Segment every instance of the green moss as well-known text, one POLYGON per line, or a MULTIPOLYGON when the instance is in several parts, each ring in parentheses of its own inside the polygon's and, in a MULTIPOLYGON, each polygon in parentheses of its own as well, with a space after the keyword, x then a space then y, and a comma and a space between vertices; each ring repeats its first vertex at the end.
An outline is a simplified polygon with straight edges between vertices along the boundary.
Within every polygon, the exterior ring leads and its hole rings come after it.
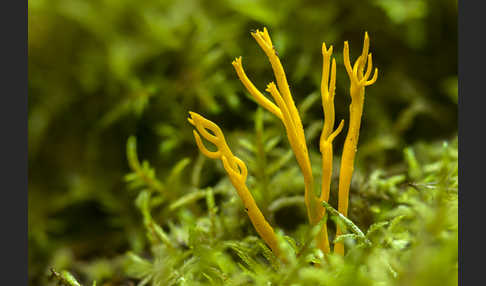
MULTIPOLYGON (((385 5, 378 1, 318 3, 253 1, 83 1, 29 1, 29 282, 33 285, 77 285, 137 283, 154 285, 358 285, 456 285, 458 276, 457 155, 457 69, 457 6, 456 1, 417 1, 405 11, 395 12, 407 1, 393 1, 385 5), (325 260, 311 241, 315 230, 308 225, 303 200, 303 180, 286 140, 281 123, 268 113, 259 111, 243 91, 230 64, 234 55, 245 54, 256 85, 264 87, 271 74, 259 51, 247 31, 264 26, 271 29, 305 127, 316 182, 320 174, 318 136, 322 126, 322 110, 318 103, 321 68, 321 41, 360 43, 364 28, 373 36, 374 61, 385 74, 367 95, 356 168, 351 188, 349 219, 362 234, 351 231, 337 239, 331 226, 330 239, 343 240, 350 252, 343 258, 331 255, 325 260), (246 162, 250 173, 247 182, 260 208, 276 229, 282 250, 290 260, 284 265, 273 256, 254 231, 220 164, 198 156, 186 115, 188 110, 198 110, 219 122, 235 154, 246 162), (322 268, 311 264, 325 261, 322 268)), ((348 81, 343 70, 337 70, 336 118, 348 118, 348 81)), ((341 47, 334 47, 339 68, 342 64, 341 47)), ((336 207, 337 190, 332 188, 330 206, 336 207)), ((340 148, 336 148, 334 166, 339 166, 340 148)), ((332 186, 337 186, 338 169, 334 171, 332 186)), ((343 146, 338 137, 334 146, 343 146)), ((328 219, 340 221, 332 214, 328 219)))

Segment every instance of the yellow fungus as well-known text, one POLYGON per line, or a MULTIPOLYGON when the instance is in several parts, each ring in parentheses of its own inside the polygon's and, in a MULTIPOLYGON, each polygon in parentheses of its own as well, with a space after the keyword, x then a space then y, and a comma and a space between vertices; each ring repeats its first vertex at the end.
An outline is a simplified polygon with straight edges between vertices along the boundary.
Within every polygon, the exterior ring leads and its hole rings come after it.
POLYGON ((241 57, 235 59, 232 63, 235 69, 240 80, 256 101, 263 107, 275 115, 282 120, 282 114, 278 107, 264 96, 253 84, 248 78, 243 70, 241 57))
MULTIPOLYGON (((372 54, 368 54, 369 46, 369 38, 366 31, 362 52, 352 68, 349 56, 349 46, 347 40, 344 44, 344 49, 343 53, 344 63, 347 72, 350 79, 350 89, 351 103, 349 108, 350 112, 349 126, 342 153, 339 181, 338 210, 345 216, 347 216, 350 185, 354 168, 355 152, 356 154, 365 94, 365 87, 374 83, 377 79, 378 69, 375 68, 374 76, 370 79, 372 68, 372 54), (366 73, 364 69, 367 62, 366 73)), ((340 254, 344 255, 344 245, 341 243, 336 243, 334 247, 334 252, 340 254)), ((338 225, 336 236, 342 233, 338 225)))
MULTIPOLYGON (((331 57, 333 48, 331 45, 328 50, 324 42, 322 46, 323 63, 323 67, 321 85, 321 89, 322 105, 325 119, 323 128, 320 139, 320 150, 322 157, 322 174, 321 193, 318 201, 328 201, 329 199, 330 188, 332 172, 333 151, 332 144, 333 140, 341 131, 344 124, 344 120, 341 121, 339 126, 333 133, 335 119, 334 100, 335 91, 336 69, 336 63, 334 58, 331 66, 331 57)), ((317 246, 325 253, 329 253, 330 249, 327 230, 327 225, 324 223, 317 237, 317 246)), ((319 210, 319 221, 325 215, 325 208, 321 206, 319 210)))
POLYGON ((241 199, 249 217, 255 229, 260 236, 272 250, 276 256, 279 256, 280 252, 276 236, 273 229, 264 217, 257 205, 251 193, 246 186, 247 170, 245 163, 240 159, 233 155, 227 143, 221 130, 217 125, 198 114, 193 112, 189 112, 190 116, 187 120, 196 128, 193 132, 199 150, 206 156, 213 159, 220 159, 227 174, 231 182, 241 199), (207 140, 212 143, 217 147, 217 151, 210 151, 205 147, 199 134, 200 134, 207 140))
MULTIPOLYGON (((247 76, 243 68, 241 56, 231 62, 240 80, 256 102, 280 119, 285 127, 289 143, 293 151, 304 178, 305 190, 305 202, 310 223, 314 225, 321 221, 325 214, 325 209, 321 203, 329 200, 332 171, 333 151, 332 141, 343 130, 344 120, 340 122, 338 128, 334 130, 335 116, 334 100, 336 81, 336 59, 331 59, 333 48, 322 44, 323 65, 321 87, 322 105, 325 119, 319 146, 322 157, 322 176, 321 193, 318 197, 314 192, 314 183, 308 151, 305 140, 304 131, 301 120, 291 94, 283 67, 266 28, 262 31, 257 30, 251 34, 268 58, 275 76, 276 83, 270 82, 265 89, 275 101, 273 102, 257 89, 247 76)), ((280 253, 276 237, 273 229, 262 215, 246 185, 247 169, 243 161, 233 155, 226 143, 223 134, 218 125, 191 111, 188 121, 197 129, 193 131, 197 146, 204 155, 213 159, 220 159, 232 183, 241 199, 256 230, 276 255, 280 253), (205 147, 199 134, 217 147, 217 151, 210 151, 205 147)), ((349 126, 342 155, 339 182, 338 208, 340 213, 347 215, 349 189, 353 171, 364 101, 365 87, 374 83, 377 79, 377 68, 371 80, 372 64, 372 54, 368 54, 370 41, 366 32, 362 52, 352 67, 350 62, 348 41, 344 43, 344 64, 351 82, 350 92, 351 98, 349 126)), ((317 246, 325 253, 330 253, 330 248, 326 223, 322 227, 317 237, 317 246)), ((336 243, 333 250, 337 253, 344 254, 344 247, 342 243, 336 243)), ((338 225, 337 235, 342 234, 338 225)))
POLYGON ((233 65, 239 77, 243 84, 258 103, 278 117, 284 124, 289 142, 304 177, 305 189, 305 201, 309 219, 312 224, 316 224, 319 220, 319 212, 320 205, 317 198, 314 193, 313 185, 313 178, 310 161, 306 144, 304 132, 300 117, 291 95, 286 76, 282 65, 274 47, 267 29, 265 27, 263 31, 257 30, 251 34, 268 58, 275 76, 276 84, 272 82, 268 84, 266 91, 269 92, 277 104, 276 106, 260 93, 246 76, 241 63, 241 57, 234 60, 233 65))

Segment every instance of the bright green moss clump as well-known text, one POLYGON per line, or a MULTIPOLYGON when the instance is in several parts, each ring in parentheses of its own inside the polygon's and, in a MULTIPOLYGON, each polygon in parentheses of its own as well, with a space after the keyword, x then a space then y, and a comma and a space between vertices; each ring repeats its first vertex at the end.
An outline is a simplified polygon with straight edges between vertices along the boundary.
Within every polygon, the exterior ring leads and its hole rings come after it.
MULTIPOLYGON (((142 189, 135 202, 142 214, 151 253, 129 252, 122 259, 113 261, 113 268, 122 267, 124 275, 139 281, 139 285, 249 285, 359 285, 432 285, 438 281, 445 285, 457 285, 458 226, 457 209, 457 140, 448 143, 420 144, 404 151, 404 157, 410 168, 390 177, 384 170, 376 170, 365 183, 360 184, 367 200, 366 207, 372 209, 375 223, 361 231, 351 220, 336 218, 337 210, 326 204, 330 218, 349 230, 349 234, 341 236, 339 240, 348 246, 350 252, 344 257, 330 253, 325 260, 312 242, 320 226, 313 227, 303 226, 297 231, 295 240, 279 233, 279 244, 287 259, 285 263, 281 262, 259 238, 241 232, 244 225, 248 225, 240 209, 240 202, 236 200, 226 181, 214 187, 194 190, 171 204, 163 204, 165 195, 151 188, 149 183, 142 182, 151 172, 146 162, 146 169, 137 175, 141 181, 137 185, 142 189), (163 213, 170 218, 167 231, 162 229, 153 216, 161 206, 165 205, 163 213), (220 202, 216 203, 215 196, 223 195, 220 202), (323 267, 314 267, 313 263, 321 263, 323 267)), ((165 181, 177 184, 180 172, 187 164, 183 161, 176 166, 165 181)), ((128 145, 129 156, 137 156, 131 151, 135 140, 131 138, 128 145)), ((130 182, 134 180, 130 174, 130 182)), ((133 157, 129 160, 139 160, 133 157)))

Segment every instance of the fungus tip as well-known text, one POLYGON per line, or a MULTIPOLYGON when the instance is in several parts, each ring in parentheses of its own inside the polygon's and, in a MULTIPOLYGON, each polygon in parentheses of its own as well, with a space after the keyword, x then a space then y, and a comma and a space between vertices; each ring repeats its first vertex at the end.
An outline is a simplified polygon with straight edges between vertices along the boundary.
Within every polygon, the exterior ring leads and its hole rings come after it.
POLYGON ((275 88, 275 84, 273 81, 269 83, 268 82, 266 90, 267 92, 271 92, 271 90, 275 88))
POLYGON ((236 57, 232 62, 232 65, 236 67, 237 66, 241 65, 242 59, 241 55, 240 57, 236 57))

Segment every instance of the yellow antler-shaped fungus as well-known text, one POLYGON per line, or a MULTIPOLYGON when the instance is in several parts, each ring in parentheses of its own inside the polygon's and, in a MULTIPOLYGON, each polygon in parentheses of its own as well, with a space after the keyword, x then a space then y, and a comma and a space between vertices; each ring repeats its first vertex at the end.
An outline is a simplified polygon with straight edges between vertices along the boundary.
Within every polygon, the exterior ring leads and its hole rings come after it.
POLYGON ((189 112, 190 116, 188 120, 197 130, 192 130, 199 150, 206 156, 213 159, 220 159, 226 172, 232 184, 235 188, 244 205, 248 215, 255 229, 260 236, 272 250, 277 257, 280 253, 276 236, 273 229, 266 220, 256 204, 254 199, 246 185, 247 171, 245 163, 237 157, 233 155, 226 142, 223 134, 221 130, 216 124, 193 112, 189 112), (217 151, 210 151, 205 147, 199 134, 217 147, 217 151))
POLYGON ((261 31, 252 32, 253 37, 267 56, 273 69, 277 84, 272 82, 267 85, 266 91, 270 93, 274 99, 277 105, 268 100, 251 82, 246 75, 243 69, 241 57, 235 59, 232 63, 237 73, 239 78, 243 84, 258 103, 281 119, 286 130, 288 139, 304 177, 305 189, 305 202, 309 219, 312 224, 319 222, 319 213, 320 205, 313 189, 313 178, 310 161, 306 144, 304 132, 300 117, 294 102, 292 98, 285 73, 279 58, 275 50, 268 32, 266 28, 261 31))
MULTIPOLYGON (((334 139, 341 131, 344 124, 344 120, 341 121, 337 129, 333 132, 335 118, 334 101, 335 90, 336 70, 336 63, 334 58, 331 65, 332 46, 331 45, 328 51, 324 42, 322 46, 323 62, 323 68, 321 86, 321 93, 323 110, 325 118, 323 128, 320 139, 320 150, 322 157, 322 176, 321 193, 318 201, 328 201, 329 197, 332 172, 333 150, 332 143, 334 139), (329 70, 330 72, 330 83, 329 80, 329 70)), ((330 249, 327 231, 327 225, 324 223, 317 240, 318 247, 325 253, 329 253, 330 249)), ((319 217, 321 220, 325 213, 325 208, 321 206, 319 217)))
MULTIPOLYGON (((338 211, 347 217, 348 205, 348 200, 350 185, 354 168, 354 160, 357 147, 365 94, 365 87, 373 84, 377 79, 378 70, 376 67, 373 77, 369 80, 372 70, 372 54, 368 54, 369 46, 369 38, 366 31, 362 52, 352 67, 349 58, 349 46, 347 40, 344 44, 344 49, 343 54, 345 67, 350 79, 350 92, 351 98, 349 128, 345 141, 342 154, 339 181, 339 190, 338 211), (364 69, 367 61, 367 68, 365 73, 364 69)), ((334 247, 334 252, 340 254, 344 255, 344 245, 341 243, 336 243, 334 247)), ((341 230, 338 226, 336 235, 341 235, 341 230)))
MULTIPOLYGON (((344 120, 340 122, 338 128, 334 131, 335 115, 334 102, 336 79, 336 59, 331 59, 333 47, 327 49, 324 42, 322 46, 323 68, 321 86, 322 104, 325 118, 320 140, 320 150, 322 157, 322 187, 320 197, 314 193, 314 184, 309 155, 305 140, 304 131, 301 120, 294 102, 292 98, 284 70, 270 38, 268 31, 265 27, 263 31, 257 30, 251 34, 269 59, 277 82, 270 82, 265 90, 274 98, 275 104, 261 93, 248 78, 243 68, 241 57, 236 58, 232 63, 241 82, 257 102, 280 119, 284 125, 288 140, 304 177, 305 191, 305 202, 310 223, 314 225, 321 221, 326 212, 321 202, 329 200, 332 171, 333 151, 332 141, 343 130, 344 120)), ((220 159, 233 185, 236 189, 246 208, 251 221, 258 233, 277 256, 280 252, 274 231, 262 215, 245 183, 247 174, 246 166, 240 159, 233 155, 227 145, 222 132, 216 124, 191 111, 189 121, 195 127, 194 134, 198 146, 202 153, 210 158, 220 159), (219 148, 215 151, 209 151, 203 144, 199 134, 219 148)), ((369 46, 368 34, 366 32, 362 53, 352 67, 350 62, 348 41, 344 42, 344 64, 351 82, 350 92, 351 98, 349 127, 342 155, 339 182, 339 198, 338 208, 340 213, 347 216, 349 190, 354 167, 354 161, 358 140, 364 101, 365 87, 374 83, 377 79, 377 68, 371 80, 372 64, 372 55, 368 54, 369 46)), ((327 230, 327 225, 324 223, 317 237, 317 245, 325 254, 330 252, 327 230)), ((344 254, 344 247, 342 243, 336 243, 333 250, 337 253, 344 254)), ((341 235, 341 230, 338 225, 336 235, 341 235)))

